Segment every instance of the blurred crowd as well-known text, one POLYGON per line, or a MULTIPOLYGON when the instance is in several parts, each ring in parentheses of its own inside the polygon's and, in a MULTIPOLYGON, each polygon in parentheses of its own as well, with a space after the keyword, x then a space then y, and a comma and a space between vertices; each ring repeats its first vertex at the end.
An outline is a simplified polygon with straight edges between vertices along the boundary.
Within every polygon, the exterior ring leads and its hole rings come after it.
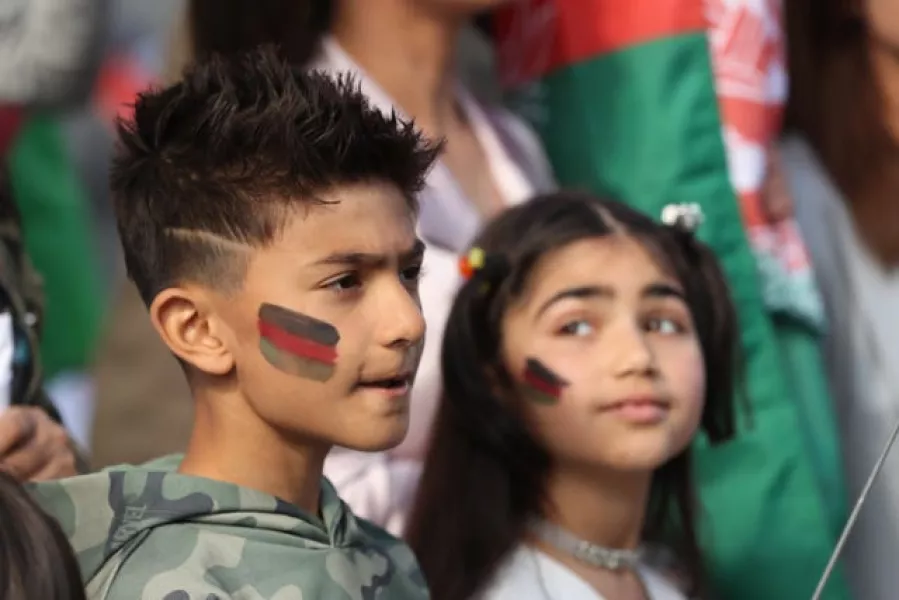
MULTIPOLYGON (((0 417, 0 465, 22 482, 55 479, 126 463, 135 465, 188 449, 195 406, 179 361, 161 340, 138 291, 127 276, 108 185, 118 119, 129 119, 139 92, 178 81, 186 67, 215 55, 235 55, 269 43, 292 65, 331 74, 353 72, 372 107, 413 120, 426 137, 447 142, 421 193, 417 232, 427 245, 420 303, 429 334, 412 394, 409 433, 395 449, 371 453, 335 447, 323 470, 352 511, 400 537, 407 528, 442 391, 440 341, 460 282, 456 266, 479 231, 507 208, 564 186, 610 194, 655 219, 671 203, 697 203, 705 216, 698 235, 718 257, 732 292, 740 335, 737 432, 733 439, 715 445, 701 433, 695 441, 694 469, 710 598, 774 600, 811 597, 853 506, 899 418, 899 203, 894 204, 899 188, 899 3, 887 0, 400 0, 0 0, 0 236, 4 244, 0 330, 0 384, 5 408, 0 417)), ((837 600, 893 600, 899 587, 899 466, 899 449, 888 455, 821 598, 837 600)), ((60 536, 27 499, 4 499, 16 486, 0 478, 0 530, 6 535, 7 508, 32 515, 34 535, 60 536)))

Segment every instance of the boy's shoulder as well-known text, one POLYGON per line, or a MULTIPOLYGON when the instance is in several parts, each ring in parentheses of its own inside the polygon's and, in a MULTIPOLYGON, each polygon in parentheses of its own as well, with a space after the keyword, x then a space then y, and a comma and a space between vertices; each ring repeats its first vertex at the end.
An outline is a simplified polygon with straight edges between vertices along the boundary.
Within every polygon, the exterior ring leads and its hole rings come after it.
POLYGON ((366 527, 375 535, 369 544, 329 548, 311 542, 305 547, 286 547, 274 536, 269 539, 257 532, 243 536, 234 526, 221 528, 216 524, 184 523, 169 525, 152 531, 135 547, 124 550, 119 559, 105 564, 88 585, 89 598, 109 600, 144 598, 176 600, 247 598, 263 600, 299 600, 311 598, 370 598, 381 597, 399 600, 426 600, 429 596, 426 584, 412 552, 406 545, 371 525, 366 527))
POLYGON ((287 600, 305 598, 382 598, 420 600, 428 598, 427 588, 411 550, 403 543, 373 524, 356 518, 327 483, 322 493, 330 498, 323 506, 324 522, 304 514, 294 507, 278 502, 273 503, 249 490, 241 490, 239 499, 225 511, 223 494, 215 493, 217 507, 209 512, 157 525, 135 534, 114 552, 88 580, 89 598, 109 600, 144 598, 175 600, 243 598, 287 600))

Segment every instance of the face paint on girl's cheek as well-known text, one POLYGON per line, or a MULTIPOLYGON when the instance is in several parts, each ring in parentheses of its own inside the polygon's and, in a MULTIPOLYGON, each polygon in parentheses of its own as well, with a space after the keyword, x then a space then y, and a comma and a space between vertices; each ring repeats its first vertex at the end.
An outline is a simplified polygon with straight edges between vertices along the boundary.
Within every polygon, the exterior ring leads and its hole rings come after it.
POLYGON ((333 375, 337 357, 336 347, 340 338, 338 331, 330 324, 276 305, 262 304, 259 309, 258 322, 260 337, 260 350, 268 362, 278 369, 290 374, 321 382, 327 381, 333 375))
POLYGON ((527 358, 523 379, 527 386, 528 397, 531 401, 542 404, 555 404, 560 397, 563 390, 569 383, 536 358, 527 358))

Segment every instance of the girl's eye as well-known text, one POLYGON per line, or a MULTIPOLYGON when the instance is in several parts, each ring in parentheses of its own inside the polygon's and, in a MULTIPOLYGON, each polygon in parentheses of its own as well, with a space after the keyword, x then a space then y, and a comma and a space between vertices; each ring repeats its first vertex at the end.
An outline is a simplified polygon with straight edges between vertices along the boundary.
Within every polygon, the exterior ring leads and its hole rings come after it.
POLYGON ((327 284, 328 288, 338 293, 345 293, 361 287, 362 283, 360 276, 355 273, 351 273, 342 276, 337 279, 333 280, 327 284))
POLYGON ((658 333, 664 335, 677 335, 685 332, 686 328, 681 323, 674 319, 662 317, 653 317, 646 320, 645 325, 646 331, 658 333))
POLYGON ((594 330, 593 326, 586 320, 581 319, 569 322, 559 329, 559 333, 563 335, 582 337, 592 334, 594 330))

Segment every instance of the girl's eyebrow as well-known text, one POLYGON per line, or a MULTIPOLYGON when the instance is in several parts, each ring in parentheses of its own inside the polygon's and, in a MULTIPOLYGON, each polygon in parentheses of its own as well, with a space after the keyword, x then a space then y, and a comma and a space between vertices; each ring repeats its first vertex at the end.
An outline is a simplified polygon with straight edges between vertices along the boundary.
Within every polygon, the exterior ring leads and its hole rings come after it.
MULTIPOLYGON (((541 306, 536 315, 537 319, 554 304, 565 299, 609 299, 613 298, 616 294, 613 288, 609 286, 596 285, 598 286, 581 286, 565 289, 555 294, 541 306)), ((642 289, 641 298, 674 298, 686 302, 685 294, 678 286, 660 281, 649 284, 642 289)))
POLYGON ((581 299, 604 298, 610 298, 614 297, 615 293, 611 287, 605 286, 580 286, 563 290, 557 293, 544 303, 537 312, 536 317, 540 316, 554 304, 562 300, 572 298, 581 299))
POLYGON ((676 286, 669 283, 661 282, 656 282, 646 286, 643 290, 641 296, 645 298, 676 298, 686 303, 686 299, 683 290, 676 286))

